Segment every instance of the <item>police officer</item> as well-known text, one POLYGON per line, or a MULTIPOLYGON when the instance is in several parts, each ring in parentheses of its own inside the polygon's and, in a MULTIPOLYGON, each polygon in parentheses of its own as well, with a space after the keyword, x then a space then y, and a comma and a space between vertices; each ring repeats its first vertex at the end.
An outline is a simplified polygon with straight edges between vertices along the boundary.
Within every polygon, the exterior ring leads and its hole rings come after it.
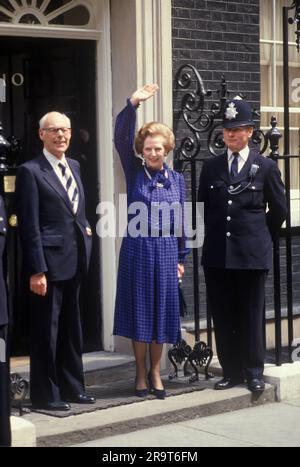
POLYGON ((11 442, 10 419, 10 408, 9 385, 9 364, 7 348, 8 330, 7 331, 8 319, 6 287, 3 270, 3 254, 5 246, 6 228, 6 220, 4 202, 0 194, 0 446, 10 446, 11 442))
POLYGON ((286 217, 286 204, 285 191, 277 165, 270 159, 262 156, 255 150, 249 148, 248 143, 253 133, 252 108, 247 102, 237 98, 227 102, 224 116, 223 127, 224 140, 228 149, 223 155, 206 160, 201 171, 198 200, 204 202, 205 232, 202 259, 204 269, 208 300, 213 318, 218 357, 223 370, 223 379, 215 384, 215 389, 222 390, 230 388, 247 380, 249 390, 253 392, 262 392, 265 386, 263 381, 264 361, 263 319, 265 293, 265 280, 272 263, 272 242, 279 234, 280 228, 286 217))

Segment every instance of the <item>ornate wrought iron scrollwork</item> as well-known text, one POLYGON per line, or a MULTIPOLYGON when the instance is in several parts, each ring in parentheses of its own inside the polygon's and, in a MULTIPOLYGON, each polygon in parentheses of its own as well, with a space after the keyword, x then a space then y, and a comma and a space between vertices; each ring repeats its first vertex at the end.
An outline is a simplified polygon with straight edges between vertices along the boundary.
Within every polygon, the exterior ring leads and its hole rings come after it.
MULTIPOLYGON (((251 139, 252 143, 255 146, 259 147, 260 154, 264 154, 266 151, 268 147, 269 141, 267 135, 261 129, 255 128, 253 132, 253 135, 251 139)), ((258 119, 259 121, 261 117, 261 113, 258 110, 254 109, 253 112, 253 120, 258 119)))
MULTIPOLYGON (((278 122, 277 117, 273 115, 271 119, 270 124, 271 128, 265 133, 260 129, 255 129, 253 133, 252 140, 253 144, 260 147, 260 154, 265 154, 268 148, 270 149, 270 154, 267 156, 275 160, 276 160, 280 157, 279 152, 279 141, 282 136, 280 132, 277 127, 278 122)), ((254 114, 260 118, 260 113, 254 110, 254 114)))
POLYGON ((205 367, 205 372, 206 380, 213 376, 209 374, 208 369, 213 357, 213 352, 211 348, 207 346, 207 344, 203 342, 196 343, 193 349, 187 344, 185 340, 183 340, 171 348, 168 353, 169 359, 174 369, 169 375, 169 379, 172 380, 178 377, 178 365, 181 365, 183 368, 183 373, 185 377, 190 376, 187 368, 189 363, 194 371, 194 372, 189 381, 192 383, 199 380, 199 372, 198 367, 205 367))
POLYGON ((213 352, 211 348, 205 343, 201 341, 201 342, 196 343, 193 350, 190 354, 188 360, 195 372, 191 378, 190 377, 190 382, 198 381, 199 377, 199 372, 198 367, 205 367, 205 376, 207 380, 214 376, 210 374, 208 370, 213 357, 213 352))
POLYGON ((228 94, 227 85, 224 75, 222 78, 219 91, 206 90, 201 76, 195 67, 191 65, 184 65, 179 70, 176 76, 176 86, 178 90, 186 91, 181 101, 181 115, 188 128, 193 136, 187 136, 182 141, 178 153, 187 161, 197 157, 201 149, 201 135, 208 133, 209 137, 208 147, 212 155, 218 155, 217 151, 225 146, 220 137, 222 131, 215 133, 220 123, 216 123, 217 119, 221 121, 223 111, 224 111, 228 94), (214 92, 218 93, 220 102, 211 102, 209 111, 205 109, 205 102, 206 98, 211 98, 214 92))
MULTIPOLYGON (((229 91, 227 82, 224 73, 221 78, 219 89, 213 90, 206 90, 202 77, 194 66, 188 64, 181 67, 177 73, 176 78, 176 87, 179 95, 181 91, 186 91, 181 100, 181 106, 180 115, 185 123, 190 135, 184 137, 181 142, 175 156, 177 167, 180 166, 180 161, 184 164, 197 159, 201 151, 204 140, 204 135, 206 135, 206 144, 209 155, 217 156, 224 152, 225 146, 223 138, 222 123, 227 100, 231 94, 236 98, 244 99, 244 95, 240 92, 229 91), (213 101, 210 99, 206 106, 206 101, 216 95, 217 99, 213 101)), ((252 141, 255 145, 259 145, 261 154, 266 151, 268 144, 266 136, 262 131, 258 129, 254 131, 252 141)), ((254 119, 260 118, 260 113, 254 109, 253 114, 254 119)))
POLYGON ((182 340, 181 342, 175 345, 170 349, 168 353, 168 357, 174 369, 169 375, 170 380, 174 379, 178 377, 178 368, 177 364, 181 365, 184 364, 183 366, 184 376, 188 375, 186 366, 187 366, 189 356, 192 351, 192 348, 187 344, 185 340, 182 340))
POLYGON ((29 382, 20 375, 16 373, 10 374, 10 389, 11 395, 10 393, 11 398, 12 406, 16 406, 19 410, 20 416, 21 416, 29 410, 23 408, 23 404, 28 394, 29 390, 29 382))

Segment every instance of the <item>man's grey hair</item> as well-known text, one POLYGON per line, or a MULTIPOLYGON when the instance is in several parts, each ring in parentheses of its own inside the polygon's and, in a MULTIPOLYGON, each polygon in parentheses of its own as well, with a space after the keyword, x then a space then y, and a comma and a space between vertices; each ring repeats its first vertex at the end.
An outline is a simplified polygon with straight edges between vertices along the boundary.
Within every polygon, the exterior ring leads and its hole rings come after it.
POLYGON ((71 128, 71 121, 68 116, 64 114, 59 112, 53 111, 44 115, 39 122, 39 128, 42 129, 44 128, 47 121, 50 115, 55 114, 59 115, 65 118, 65 119, 67 123, 68 128, 71 128))

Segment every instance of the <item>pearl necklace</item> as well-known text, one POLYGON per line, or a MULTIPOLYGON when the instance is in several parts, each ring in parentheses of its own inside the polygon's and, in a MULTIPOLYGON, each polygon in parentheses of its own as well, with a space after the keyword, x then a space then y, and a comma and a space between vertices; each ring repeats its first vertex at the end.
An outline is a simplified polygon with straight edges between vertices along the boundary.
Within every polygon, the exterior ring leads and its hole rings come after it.
MULTIPOLYGON (((152 180, 151 174, 149 172, 146 167, 147 166, 144 166, 144 170, 146 174, 150 181, 152 180)), ((163 188, 165 186, 163 185, 164 184, 158 183, 155 185, 159 188, 163 188)), ((164 174, 167 179, 168 179, 168 174, 167 170, 165 170, 165 174, 164 174)))

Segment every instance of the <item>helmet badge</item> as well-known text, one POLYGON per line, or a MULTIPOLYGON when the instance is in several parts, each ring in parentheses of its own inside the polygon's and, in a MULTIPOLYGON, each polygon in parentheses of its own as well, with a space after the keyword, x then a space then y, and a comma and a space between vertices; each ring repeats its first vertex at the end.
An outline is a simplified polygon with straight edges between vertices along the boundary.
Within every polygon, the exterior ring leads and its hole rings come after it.
POLYGON ((228 106, 226 110, 225 118, 229 120, 235 119, 239 112, 237 110, 236 106, 234 102, 231 102, 228 106))

